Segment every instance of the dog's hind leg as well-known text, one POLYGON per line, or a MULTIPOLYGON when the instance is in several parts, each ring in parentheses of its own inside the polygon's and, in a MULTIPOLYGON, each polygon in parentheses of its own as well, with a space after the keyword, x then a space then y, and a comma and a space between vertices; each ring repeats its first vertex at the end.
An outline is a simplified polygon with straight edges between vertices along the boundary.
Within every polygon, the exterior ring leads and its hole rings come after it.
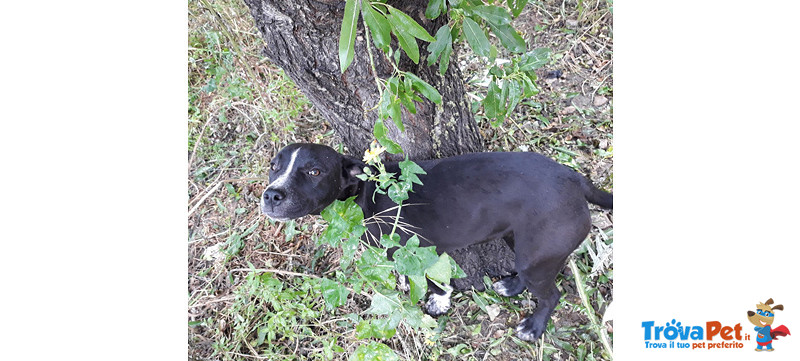
POLYGON ((555 285, 554 277, 544 277, 531 280, 527 280, 528 288, 538 301, 537 306, 533 314, 522 320, 516 329, 518 338, 527 341, 534 341, 540 338, 545 329, 548 322, 553 311, 557 305, 561 295, 555 285))

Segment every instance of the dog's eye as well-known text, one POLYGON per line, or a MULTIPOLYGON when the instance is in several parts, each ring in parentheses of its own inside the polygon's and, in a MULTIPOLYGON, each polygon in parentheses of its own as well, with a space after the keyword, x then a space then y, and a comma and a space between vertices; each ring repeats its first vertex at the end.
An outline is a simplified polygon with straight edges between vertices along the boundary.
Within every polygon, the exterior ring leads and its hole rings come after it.
POLYGON ((270 168, 272 171, 276 171, 278 170, 278 166, 277 163, 272 163, 270 167, 270 168))
POLYGON ((308 174, 312 176, 319 176, 320 174, 320 170, 318 169, 313 169, 309 171, 308 174))

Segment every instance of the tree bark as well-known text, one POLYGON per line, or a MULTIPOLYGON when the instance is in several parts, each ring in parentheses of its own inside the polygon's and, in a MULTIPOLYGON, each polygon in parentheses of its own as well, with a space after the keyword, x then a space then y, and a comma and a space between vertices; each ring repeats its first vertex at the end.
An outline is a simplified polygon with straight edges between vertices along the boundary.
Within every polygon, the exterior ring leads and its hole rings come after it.
MULTIPOLYGON (((385 79, 392 75, 392 68, 382 51, 378 50, 365 35, 363 21, 359 19, 354 61, 343 75, 339 69, 338 44, 345 2, 340 0, 245 0, 266 44, 264 54, 274 63, 282 68, 304 93, 341 138, 351 155, 361 156, 373 138, 372 131, 378 112, 375 106, 379 100, 379 92, 368 56, 367 40, 372 52, 378 77, 385 79)), ((442 105, 437 105, 426 99, 416 105, 417 113, 412 114, 403 108, 402 117, 406 129, 403 134, 390 122, 386 122, 389 137, 401 145, 411 159, 418 160, 438 158, 484 150, 482 140, 465 95, 462 76, 452 53, 450 65, 444 77, 438 73, 438 64, 426 66, 427 43, 418 40, 420 51, 420 65, 415 64, 403 54, 398 68, 412 72, 436 88, 443 97, 442 105)), ((412 17, 432 34, 447 21, 445 14, 433 21, 423 17, 428 0, 415 0, 390 3, 412 17)), ((395 38, 393 47, 397 48, 395 38)))

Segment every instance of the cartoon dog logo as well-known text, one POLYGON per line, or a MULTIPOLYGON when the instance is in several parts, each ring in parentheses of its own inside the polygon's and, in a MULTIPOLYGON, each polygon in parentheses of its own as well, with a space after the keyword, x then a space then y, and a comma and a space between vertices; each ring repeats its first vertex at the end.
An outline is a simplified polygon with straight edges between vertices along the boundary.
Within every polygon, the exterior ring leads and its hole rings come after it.
POLYGON ((784 310, 783 305, 777 305, 771 306, 774 302, 772 297, 765 302, 757 304, 757 308, 756 312, 751 311, 747 311, 748 321, 755 325, 755 331, 758 332, 756 341, 758 345, 755 351, 762 351, 765 346, 767 351, 773 351, 772 342, 780 336, 784 337, 790 334, 789 329, 783 325, 773 328, 772 327, 774 320, 774 310, 784 310))

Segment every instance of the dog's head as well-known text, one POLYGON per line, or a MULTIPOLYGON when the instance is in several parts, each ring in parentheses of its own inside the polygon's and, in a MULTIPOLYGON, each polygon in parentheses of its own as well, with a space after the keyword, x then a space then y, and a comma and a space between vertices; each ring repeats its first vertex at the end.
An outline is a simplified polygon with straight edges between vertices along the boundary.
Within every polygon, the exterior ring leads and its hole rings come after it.
POLYGON ((774 322, 774 310, 783 310, 783 306, 779 304, 779 305, 770 306, 774 303, 773 298, 769 298, 766 302, 757 304, 756 312, 751 311, 747 311, 748 321, 757 326, 762 327, 770 325, 774 322))
POLYGON ((318 144, 296 143, 285 147, 270 161, 270 183, 262 195, 260 205, 262 213, 275 220, 285 221, 311 214, 318 214, 336 199, 344 199, 354 194, 360 180, 355 176, 363 172, 364 163, 355 158, 340 154, 330 147, 318 144))

